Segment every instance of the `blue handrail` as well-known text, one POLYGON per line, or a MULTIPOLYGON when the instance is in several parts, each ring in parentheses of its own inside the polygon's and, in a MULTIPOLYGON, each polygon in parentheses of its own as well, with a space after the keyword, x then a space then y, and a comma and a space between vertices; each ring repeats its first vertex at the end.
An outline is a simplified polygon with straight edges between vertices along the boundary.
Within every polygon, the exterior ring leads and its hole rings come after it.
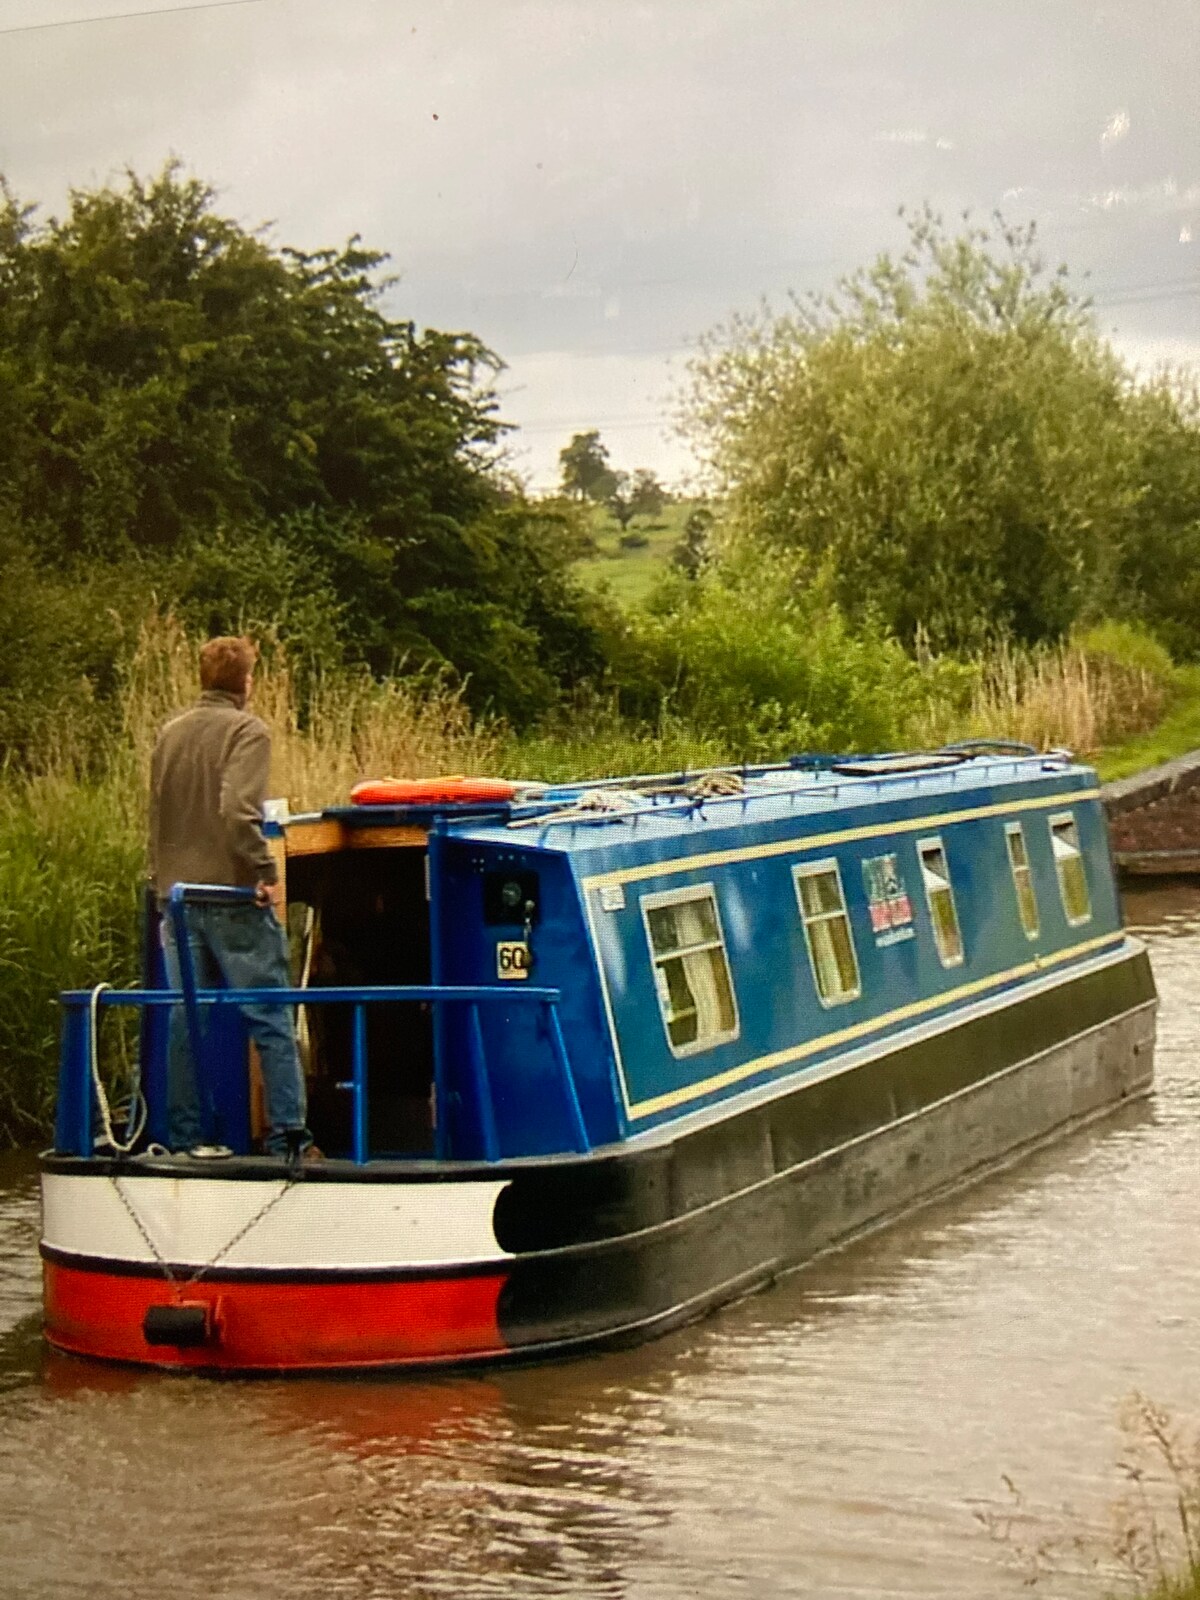
MULTIPOLYGON (((90 1154, 93 1148, 94 1112, 90 1073, 94 1008, 162 1008, 183 1004, 189 1011, 189 1032, 199 1038, 201 1009, 208 1006, 347 1004, 353 1007, 351 1078, 337 1086, 352 1095, 351 1139, 352 1159, 360 1165, 369 1159, 366 1007, 372 1004, 423 1003, 468 1006, 468 1066, 476 1098, 484 1159, 496 1162, 501 1156, 479 1009, 481 1005, 535 1005, 545 1009, 551 1051, 561 1080, 573 1145, 581 1154, 591 1147, 557 1010, 561 990, 522 984, 519 989, 479 985, 374 985, 198 990, 193 980, 179 989, 71 990, 59 995, 64 1011, 56 1149, 63 1153, 90 1154)), ((181 959, 181 981, 186 970, 181 959)))
MULTIPOLYGON (((368 1004, 378 1002, 542 1003, 557 1004, 562 996, 560 989, 522 985, 506 989, 491 985, 376 985, 196 990, 198 1004, 239 1007, 248 1004, 306 1005, 312 1003, 368 1004)), ((97 998, 102 1007, 179 1005, 184 999, 182 991, 164 988, 104 989, 97 998)), ((67 1007, 90 1006, 93 993, 92 989, 61 991, 58 1002, 67 1007)))

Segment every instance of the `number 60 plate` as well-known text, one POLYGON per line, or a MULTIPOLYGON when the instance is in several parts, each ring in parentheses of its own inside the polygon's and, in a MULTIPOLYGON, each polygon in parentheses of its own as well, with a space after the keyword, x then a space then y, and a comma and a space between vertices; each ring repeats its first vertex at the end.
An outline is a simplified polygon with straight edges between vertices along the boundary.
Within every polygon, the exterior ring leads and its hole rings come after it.
POLYGON ((497 962, 497 977, 502 980, 527 979, 531 966, 529 946, 523 941, 499 941, 496 946, 497 962))

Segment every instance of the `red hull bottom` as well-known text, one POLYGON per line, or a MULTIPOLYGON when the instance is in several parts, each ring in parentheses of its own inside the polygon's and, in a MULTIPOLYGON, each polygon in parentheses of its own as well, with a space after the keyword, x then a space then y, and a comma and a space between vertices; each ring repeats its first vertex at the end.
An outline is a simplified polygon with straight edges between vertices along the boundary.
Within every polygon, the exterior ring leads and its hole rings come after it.
POLYGON ((183 1369, 235 1371, 347 1369, 474 1360, 501 1356, 508 1351, 497 1322, 497 1306, 505 1275, 384 1281, 337 1280, 321 1283, 226 1282, 173 1285, 156 1278, 83 1270, 44 1260, 45 1335, 57 1348, 90 1357, 183 1369), (149 1308, 180 1304, 206 1304, 212 1336, 196 1348, 148 1344, 142 1327, 149 1308))

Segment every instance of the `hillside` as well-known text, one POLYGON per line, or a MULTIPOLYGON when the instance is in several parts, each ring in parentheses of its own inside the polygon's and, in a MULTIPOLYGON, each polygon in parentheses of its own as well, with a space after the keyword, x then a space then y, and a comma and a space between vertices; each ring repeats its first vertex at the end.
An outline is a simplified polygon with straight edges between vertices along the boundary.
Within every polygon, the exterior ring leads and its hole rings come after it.
POLYGON ((642 603, 670 564, 672 554, 681 538, 685 522, 698 503, 692 500, 682 500, 668 505, 654 517, 636 517, 631 523, 627 534, 645 539, 645 544, 623 546, 620 526, 606 508, 591 507, 592 522, 598 553, 579 562, 575 570, 590 588, 605 585, 620 605, 630 607, 642 603))

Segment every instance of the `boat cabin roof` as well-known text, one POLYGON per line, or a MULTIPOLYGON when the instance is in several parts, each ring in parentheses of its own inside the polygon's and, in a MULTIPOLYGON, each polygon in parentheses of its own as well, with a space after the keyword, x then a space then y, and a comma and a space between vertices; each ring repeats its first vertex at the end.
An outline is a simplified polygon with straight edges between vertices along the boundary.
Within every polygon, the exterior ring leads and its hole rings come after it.
POLYGON ((1003 804, 1014 788, 1069 792, 1094 788, 1096 774, 1064 752, 1037 753, 1025 747, 999 749, 970 746, 929 752, 898 752, 872 756, 798 757, 785 764, 718 768, 562 785, 520 784, 512 802, 335 806, 288 820, 288 853, 315 853, 347 846, 371 848, 423 844, 431 828, 458 841, 572 857, 636 846, 670 846, 670 841, 732 828, 757 827, 881 807, 902 816, 917 816, 927 810, 945 813, 947 799, 967 810, 992 802, 1003 804))

